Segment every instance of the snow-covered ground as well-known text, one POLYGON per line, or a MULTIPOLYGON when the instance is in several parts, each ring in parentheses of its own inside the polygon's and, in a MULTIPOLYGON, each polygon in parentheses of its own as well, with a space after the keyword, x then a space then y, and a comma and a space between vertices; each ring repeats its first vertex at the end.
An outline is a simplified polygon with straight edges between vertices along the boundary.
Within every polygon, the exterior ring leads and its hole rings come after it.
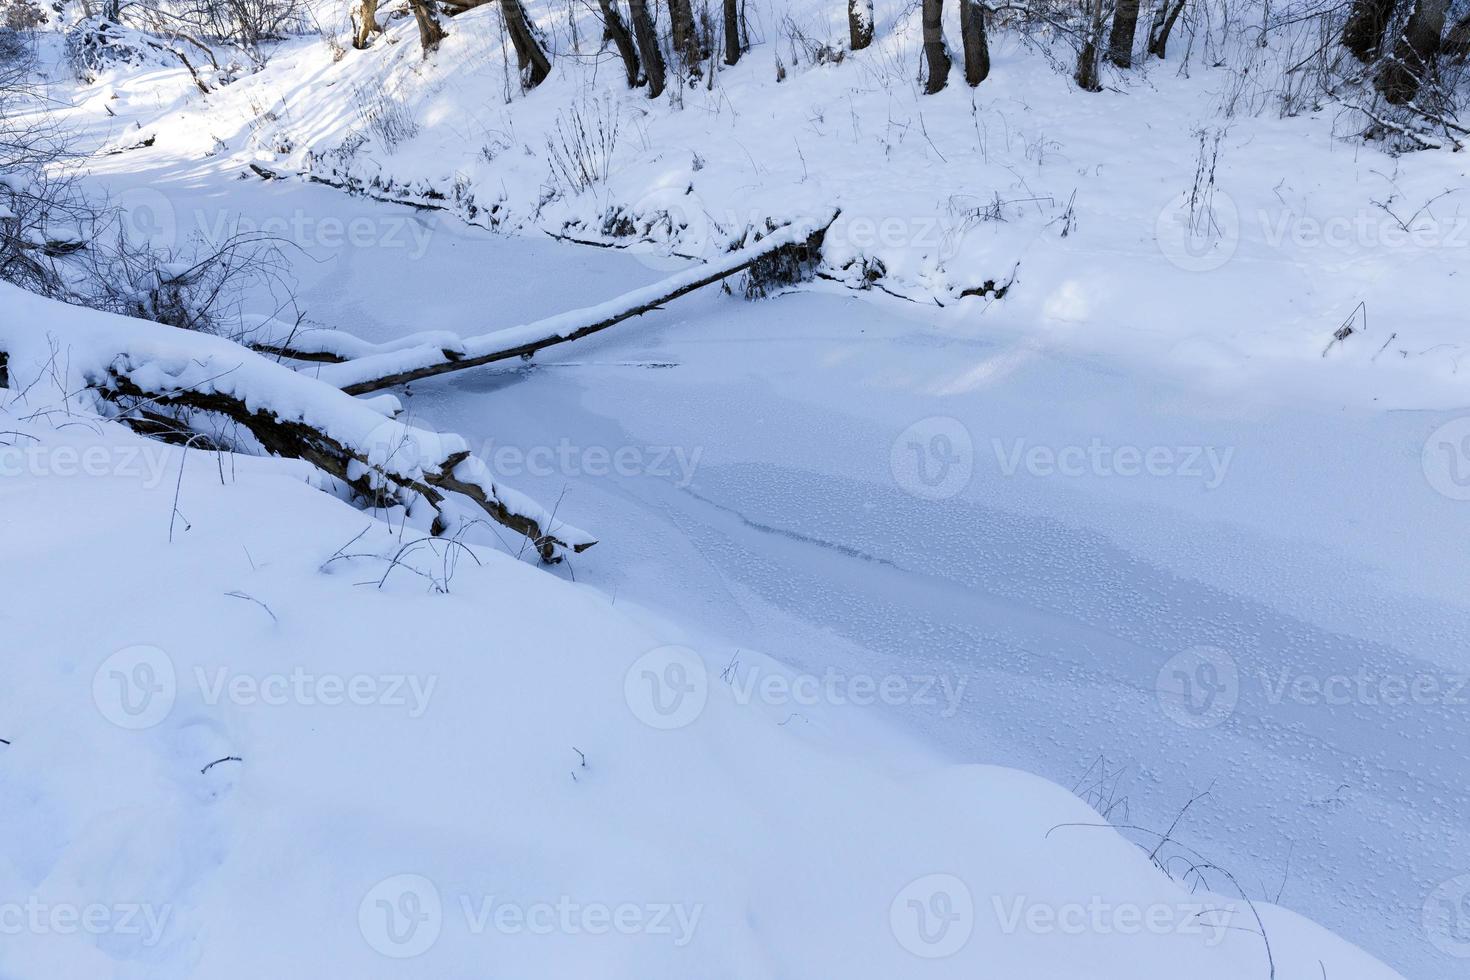
MULTIPOLYGON (((764 61, 723 76, 732 114, 654 111, 599 201, 558 198, 532 217, 546 165, 532 139, 577 89, 545 90, 506 109, 527 148, 490 161, 450 121, 457 81, 423 81, 444 108, 383 171, 412 182, 461 172, 476 189, 503 180, 510 236, 305 183, 241 177, 248 159, 288 173, 349 126, 323 79, 348 87, 370 57, 410 60, 404 44, 340 62, 307 43, 202 103, 169 71, 84 89, 73 122, 115 146, 146 130, 155 145, 94 161, 92 177, 165 239, 264 225, 294 240, 300 304, 315 322, 382 342, 427 329, 477 334, 604 299, 663 276, 682 259, 561 244, 540 233, 693 180, 711 214, 842 205, 829 259, 860 238, 915 303, 822 281, 758 304, 710 292, 521 365, 414 384, 402 397, 411 422, 462 434, 500 478, 601 539, 553 576, 489 551, 384 574, 402 535, 308 489, 293 465, 235 461, 150 447, 130 475, 64 480, 39 472, 59 444, 133 446, 117 429, 29 415, 59 399, 48 379, 0 418, 6 441, 46 447, 4 491, 14 560, 3 623, 20 661, 1 708, 0 785, 30 805, 5 817, 5 884, 49 924, 7 933, 0 975, 703 975, 1265 977, 1269 968, 1248 895, 1263 918, 1280 978, 1394 975, 1291 913, 1302 914, 1415 980, 1463 972, 1470 901, 1468 440, 1463 329, 1462 155, 1385 156, 1330 141, 1325 119, 1239 120, 1223 138, 1238 229, 1198 255, 1170 237, 1217 85, 1154 70, 1150 86, 1081 103, 1041 66, 1013 51, 973 118, 1015 134, 980 152, 965 90, 946 92, 884 150, 834 120, 862 65, 797 72, 774 101, 764 61), (954 187, 977 199, 1052 196, 995 221, 940 227, 954 187), (111 691, 172 675, 168 714, 139 732, 111 691), (1384 192, 1413 211, 1443 189, 1428 239, 1383 241, 1384 192), (1170 871, 1199 865, 1216 899, 1169 882, 1145 858, 1184 806, 1170 871), (266 93, 287 107, 256 135, 224 113, 266 93), (96 903, 112 919, 95 931, 52 927, 48 914, 96 903), (1022 271, 1004 301, 955 298, 973 279, 1002 278, 1022 271), (368 704, 322 704, 321 687, 358 678, 368 704), (252 686, 305 673, 307 690, 273 704, 252 686), (1333 332, 1363 300, 1372 319, 1322 356, 1333 332), (113 919, 133 907, 160 930, 125 933, 113 919), (1019 768, 1072 789, 1146 850, 1120 839, 1086 804, 1019 768), (1230 928, 1209 929, 1208 902, 1231 903, 1230 928), (265 154, 278 129, 292 132, 291 151, 265 154), (1147 143, 1151 167, 1123 162, 1147 143)), ((3 309, 40 324, 61 314, 5 293, 3 309)), ((476 35, 470 16, 455 19, 440 68, 476 35)), ((717 245, 719 221, 682 239, 681 251, 717 245)))

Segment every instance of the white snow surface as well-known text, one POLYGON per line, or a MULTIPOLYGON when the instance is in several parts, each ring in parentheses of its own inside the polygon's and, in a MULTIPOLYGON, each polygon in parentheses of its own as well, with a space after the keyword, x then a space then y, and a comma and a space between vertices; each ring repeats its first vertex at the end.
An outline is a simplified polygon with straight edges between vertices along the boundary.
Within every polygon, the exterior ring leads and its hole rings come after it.
MULTIPOLYGON (((728 675, 706 638, 488 548, 449 564, 427 544, 393 568, 406 534, 305 486, 299 463, 186 455, 75 411, 55 426, 65 395, 23 358, 0 411, 7 568, 3 625, 10 651, 1 703, 0 792, 13 803, 0 813, 1 977, 516 976, 972 976, 984 972, 1056 978, 1076 976, 1238 978, 1266 968, 1258 912, 1281 975, 1396 976, 1346 943, 1287 911, 1187 889, 1162 874, 1087 805, 1043 779, 995 766, 948 764, 853 708, 784 708, 742 695, 741 670, 788 678, 791 670, 748 649, 728 675), (645 672, 686 666, 700 702, 677 707, 644 697, 645 672), (116 463, 106 475, 65 468, 98 453, 116 463)), ((118 327, 95 314, 49 303, 27 307, 64 336, 118 327)))
MULTIPOLYGON (((1148 866, 1149 833, 1055 826, 1100 816, 1032 771, 1085 794, 1098 756, 1125 770, 1111 820, 1159 830, 1201 789, 1177 836, 1237 878, 1263 918, 1279 978, 1396 976, 1300 912, 1417 980, 1460 976, 1470 946, 1455 904, 1470 893, 1470 714, 1444 692, 1467 672, 1470 511, 1440 450, 1466 423, 1465 154, 1388 155, 1332 136, 1344 113, 1331 104, 1285 119, 1227 74, 1176 54, 1087 97, 1002 33, 984 86, 916 95, 917 10, 879 2, 875 48, 832 67, 794 66, 775 84, 776 10, 752 3, 766 35, 740 65, 672 107, 621 90, 615 63, 562 57, 540 90, 504 100, 498 26, 490 6, 453 19, 442 51, 421 60, 408 19, 338 62, 318 39, 279 45, 265 68, 202 99, 183 71, 122 69, 88 89, 57 82, 71 125, 99 146, 155 145, 91 161, 92 177, 165 246, 264 226, 300 245, 300 297, 323 350, 388 358, 589 307, 718 253, 753 225, 843 209, 824 246, 830 281, 756 305, 710 292, 523 365, 448 377, 398 393, 412 424, 461 432, 491 468, 603 542, 554 576, 512 561, 503 548, 412 545, 416 533, 309 490, 303 466, 150 448, 133 476, 58 479, 53 446, 140 447, 115 426, 35 411, 62 403, 47 379, 0 417, 1 442, 44 447, 4 489, 16 559, 2 616, 20 664, 0 703, 0 784, 28 807, 6 813, 5 894, 45 903, 168 906, 166 939, 24 931, 0 944, 0 976, 460 975, 1210 977, 1267 976, 1254 917, 1221 873, 1205 875, 1235 917, 1225 935, 1117 927, 1139 907, 1173 923, 1204 901, 1148 866), (436 679, 421 718, 404 705, 209 703, 194 668, 237 675, 436 679), (550 175, 545 135, 572 113, 612 106, 623 132, 604 182, 575 194, 550 175), (102 719, 93 681, 139 679, 137 643, 162 649, 177 681, 176 706, 152 729, 124 731, 102 719), (754 678, 934 679, 933 700, 861 706, 742 695, 754 678), (672 932, 498 927, 483 914, 487 907, 668 908, 672 932), (708 703, 687 727, 662 732, 641 722, 628 678, 682 680, 702 664, 708 703), (1209 667, 1230 667, 1226 716, 1182 719, 1160 692, 1202 645, 1209 667), (1167 473, 1043 472, 1013 453, 1167 450, 1167 473), (1319 685, 1363 676, 1442 684, 1431 703, 1324 702, 1319 685), (1192 241, 1181 204, 1218 134, 1218 235, 1192 241), (245 164, 355 181, 375 195, 448 207, 416 212, 295 180, 258 181, 245 164), (438 895, 436 940, 416 959, 382 930, 438 895), (364 122, 362 92, 381 88, 418 131, 391 147, 364 122), (603 218, 623 214, 640 229, 624 253, 555 244, 545 234, 605 240, 603 218), (851 289, 875 259, 902 300, 851 289), (965 465, 953 485, 921 468, 940 449, 965 465), (621 449, 639 454, 635 473, 591 465, 621 449), (956 936, 938 922, 974 922, 960 950, 930 959, 956 936), (1016 276, 1004 299, 958 294, 1016 276), (1047 914, 1081 915, 1083 928, 1048 927, 1047 914), (947 919, 968 892, 974 916, 947 919)), ((842 6, 794 5, 793 16, 839 38, 842 6)), ((27 305, 26 321, 97 329, 88 315, 27 305)), ((39 333, 12 386, 38 378, 50 352, 39 333)), ((555 44, 566 9, 532 5, 555 44)), ((31 303, 0 293, 0 317, 31 303)))

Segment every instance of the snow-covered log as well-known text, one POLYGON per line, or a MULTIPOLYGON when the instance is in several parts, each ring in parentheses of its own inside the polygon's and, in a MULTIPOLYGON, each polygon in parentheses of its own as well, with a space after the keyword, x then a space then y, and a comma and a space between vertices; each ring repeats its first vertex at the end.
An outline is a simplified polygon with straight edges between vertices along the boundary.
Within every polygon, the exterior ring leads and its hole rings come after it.
POLYGON ((463 354, 463 340, 450 331, 425 331, 407 335, 382 343, 369 342, 342 330, 300 326, 267 316, 244 315, 244 329, 237 339, 258 353, 308 362, 335 363, 408 349, 437 345, 450 357, 463 354))
POLYGON ((581 338, 652 310, 702 287, 724 279, 778 253, 794 249, 815 250, 836 217, 835 211, 817 219, 799 220, 770 233, 753 244, 731 251, 708 263, 682 271, 659 282, 632 291, 607 302, 463 340, 454 346, 435 334, 432 341, 325 366, 315 375, 354 396, 421 379, 517 357, 526 357, 543 348, 581 338))
POLYGON ((467 497, 493 521, 526 537, 545 562, 554 563, 595 543, 594 537, 566 523, 525 495, 497 483, 461 437, 418 428, 390 418, 391 406, 352 397, 338 389, 222 338, 94 311, 57 320, 53 310, 28 309, 49 302, 0 282, 4 303, 18 315, 0 320, 0 350, 8 354, 10 373, 56 371, 61 364, 99 398, 102 411, 154 436, 170 423, 187 432, 189 412, 205 412, 237 422, 270 454, 305 460, 351 487, 358 496, 376 504, 401 504, 411 511, 423 501, 435 509, 434 533, 453 533, 464 525, 454 495, 467 497), (44 335, 29 324, 49 323, 44 335))

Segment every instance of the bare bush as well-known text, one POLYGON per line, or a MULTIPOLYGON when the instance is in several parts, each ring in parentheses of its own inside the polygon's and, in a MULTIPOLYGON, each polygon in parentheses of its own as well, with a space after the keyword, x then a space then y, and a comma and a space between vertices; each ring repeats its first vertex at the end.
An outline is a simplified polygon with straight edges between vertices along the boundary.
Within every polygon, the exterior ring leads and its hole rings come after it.
POLYGON ((582 98, 559 112, 553 132, 547 136, 547 146, 553 176, 569 191, 578 194, 607 179, 618 143, 620 120, 617 106, 610 96, 582 98))
POLYGON ((358 116, 364 128, 390 150, 417 136, 420 129, 418 122, 401 99, 379 87, 353 85, 354 102, 358 116))

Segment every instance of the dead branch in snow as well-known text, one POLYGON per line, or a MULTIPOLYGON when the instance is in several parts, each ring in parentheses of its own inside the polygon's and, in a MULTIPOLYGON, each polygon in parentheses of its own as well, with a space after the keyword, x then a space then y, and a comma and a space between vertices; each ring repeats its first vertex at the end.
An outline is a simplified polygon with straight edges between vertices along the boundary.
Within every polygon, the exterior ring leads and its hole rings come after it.
MULTIPOLYGON (((411 466, 396 466, 373 457, 367 449, 348 444, 303 419, 287 418, 264 406, 216 386, 206 391, 203 385, 178 386, 156 380, 159 374, 146 359, 136 366, 127 356, 116 358, 98 389, 103 398, 119 407, 125 416, 139 405, 182 408, 213 413, 239 423, 272 455, 305 460, 348 486, 362 498, 379 503, 397 503, 409 508, 419 497, 438 511, 432 531, 440 535, 452 529, 458 521, 447 508, 449 492, 467 496, 496 522, 528 538, 546 563, 558 563, 568 551, 581 552, 596 542, 575 529, 551 527, 553 521, 539 519, 523 502, 506 499, 481 462, 466 450, 456 449, 436 458, 414 459, 411 466)), ((416 440, 412 455, 416 457, 434 440, 416 440)), ((405 426, 405 439, 412 436, 405 426)))
POLYGON ((700 288, 722 280, 777 255, 791 255, 801 263, 810 263, 819 252, 824 234, 838 216, 835 211, 821 220, 796 222, 773 231, 752 245, 730 252, 705 265, 688 270, 595 307, 575 310, 538 321, 464 340, 458 349, 437 344, 367 356, 325 367, 318 377, 355 396, 442 374, 518 357, 527 358, 539 350, 585 337, 660 307, 700 288))

